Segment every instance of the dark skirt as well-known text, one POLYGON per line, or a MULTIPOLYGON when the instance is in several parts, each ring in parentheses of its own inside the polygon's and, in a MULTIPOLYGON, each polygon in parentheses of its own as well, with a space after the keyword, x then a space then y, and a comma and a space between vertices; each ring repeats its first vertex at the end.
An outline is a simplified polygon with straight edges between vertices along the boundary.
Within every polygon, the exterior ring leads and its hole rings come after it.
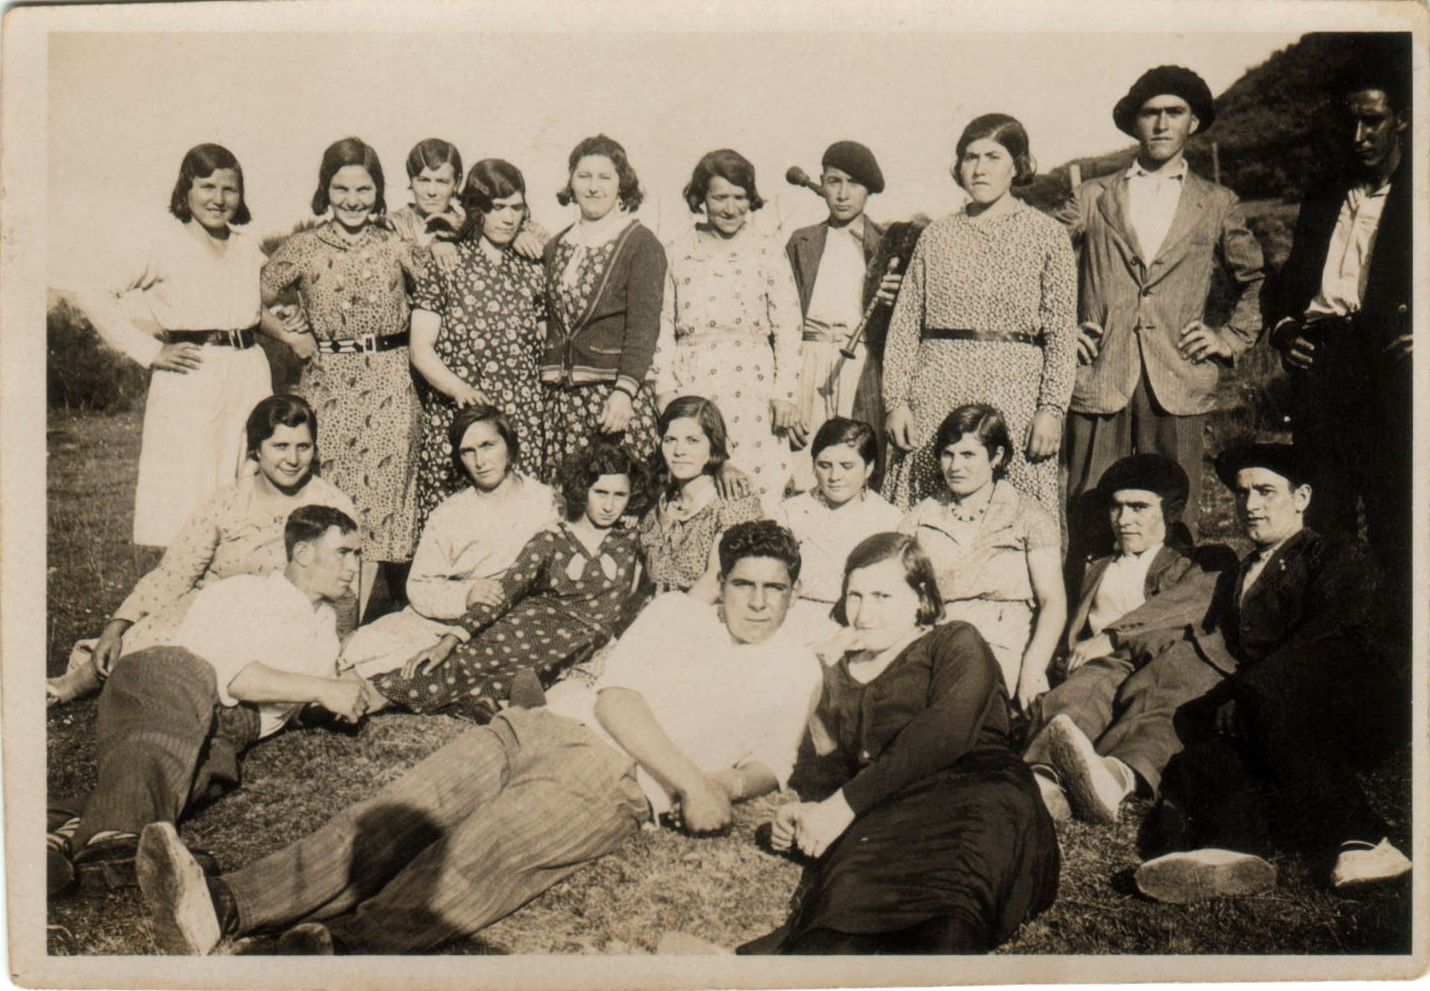
POLYGON ((1027 766, 1008 750, 988 749, 967 753, 953 767, 925 779, 861 815, 808 872, 796 910, 784 927, 740 949, 747 953, 828 953, 832 952, 987 953, 1012 935, 1020 925, 1052 904, 1056 894, 1060 860, 1056 834, 1027 766))

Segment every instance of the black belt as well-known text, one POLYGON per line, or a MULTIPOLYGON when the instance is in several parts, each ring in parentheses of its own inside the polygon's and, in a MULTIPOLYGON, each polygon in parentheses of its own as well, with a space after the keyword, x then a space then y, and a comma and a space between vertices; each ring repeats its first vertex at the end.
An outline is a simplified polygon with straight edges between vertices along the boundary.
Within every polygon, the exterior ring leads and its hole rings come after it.
POLYGON ((167 343, 187 343, 201 346, 209 344, 232 347, 240 350, 254 347, 254 327, 235 330, 167 330, 163 333, 167 343))
POLYGON ((317 340, 318 352, 330 354, 378 353, 408 346, 410 341, 410 331, 385 336, 369 335, 354 339, 317 340))
POLYGON ((925 328, 922 333, 923 339, 940 340, 965 340, 989 342, 1005 342, 1026 344, 1041 347, 1043 343, 1042 336, 1019 331, 991 331, 967 329, 933 328, 925 328))

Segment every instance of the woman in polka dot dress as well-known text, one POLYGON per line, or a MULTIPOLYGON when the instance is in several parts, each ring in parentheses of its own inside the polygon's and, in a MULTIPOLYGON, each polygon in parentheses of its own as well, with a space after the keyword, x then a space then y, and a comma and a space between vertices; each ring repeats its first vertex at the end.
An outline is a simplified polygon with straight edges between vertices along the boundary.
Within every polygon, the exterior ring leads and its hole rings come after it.
POLYGON ((562 488, 568 519, 532 537, 501 581, 501 597, 493 603, 478 602, 458 620, 461 632, 445 635, 437 646, 416 655, 402 670, 375 679, 375 688, 394 706, 425 714, 450 708, 451 713, 485 724, 509 697, 513 680, 523 669, 534 671, 543 686, 548 688, 569 667, 585 660, 618 633, 629 614, 625 607, 638 586, 641 571, 639 542, 634 531, 621 523, 628 509, 638 510, 648 486, 646 468, 627 448, 596 442, 576 454, 563 468, 562 488))

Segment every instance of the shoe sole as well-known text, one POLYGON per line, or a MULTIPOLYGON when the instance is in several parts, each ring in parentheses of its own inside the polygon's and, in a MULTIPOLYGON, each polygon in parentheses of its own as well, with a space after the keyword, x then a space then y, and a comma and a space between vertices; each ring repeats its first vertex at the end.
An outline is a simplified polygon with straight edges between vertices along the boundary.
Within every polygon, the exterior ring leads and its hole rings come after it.
POLYGON ((183 844, 170 823, 151 823, 141 834, 135 865, 135 873, 152 920, 155 940, 162 953, 173 955, 205 955, 220 941, 221 933, 202 869, 183 844))
POLYGON ((1246 854, 1236 855, 1228 859, 1209 861, 1188 853, 1172 853, 1144 863, 1135 871, 1134 880, 1139 890, 1150 899, 1171 904, 1185 904, 1213 898, 1249 896, 1272 890, 1276 884, 1276 871, 1273 865, 1258 857, 1246 854))
POLYGON ((1049 748, 1054 766, 1063 780, 1064 789, 1073 811, 1081 818, 1107 825, 1115 824, 1119 820, 1120 802, 1111 809, 1103 803, 1093 782, 1094 764, 1100 764, 1102 758, 1071 721, 1059 716, 1050 723, 1048 729, 1049 748))

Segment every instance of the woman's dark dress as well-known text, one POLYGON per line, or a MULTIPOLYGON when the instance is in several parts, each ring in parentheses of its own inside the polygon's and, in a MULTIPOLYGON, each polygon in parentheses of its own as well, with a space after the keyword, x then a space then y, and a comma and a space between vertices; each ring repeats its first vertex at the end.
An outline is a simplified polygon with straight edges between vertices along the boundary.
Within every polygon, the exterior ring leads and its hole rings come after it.
POLYGON ((747 953, 894 952, 971 953, 991 950, 1055 900, 1059 863, 1056 834, 1026 765, 1008 748, 1008 700, 997 665, 978 633, 969 624, 954 622, 938 627, 910 645, 868 685, 851 677, 846 659, 828 668, 816 717, 836 746, 831 754, 802 761, 791 783, 807 798, 823 798, 840 787, 857 818, 811 869, 797 910, 782 929, 741 949, 747 953))

